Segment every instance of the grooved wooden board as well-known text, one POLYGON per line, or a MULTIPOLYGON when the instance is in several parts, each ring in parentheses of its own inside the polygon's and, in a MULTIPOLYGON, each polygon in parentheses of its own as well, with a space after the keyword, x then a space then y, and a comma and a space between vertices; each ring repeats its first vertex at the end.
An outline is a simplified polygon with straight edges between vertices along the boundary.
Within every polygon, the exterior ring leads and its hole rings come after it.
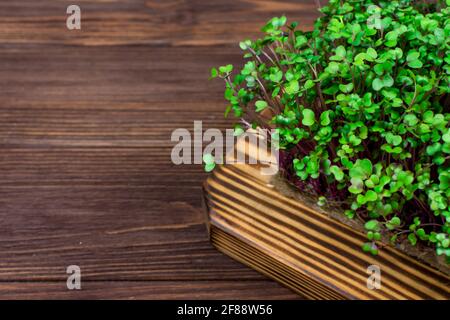
POLYGON ((412 258, 392 247, 388 246, 381 248, 378 256, 372 256, 361 251, 361 246, 366 241, 365 235, 295 199, 287 197, 274 188, 270 177, 261 175, 257 165, 228 164, 216 168, 205 184, 205 201, 209 219, 211 241, 219 250, 267 275, 308 298, 321 299, 450 299, 450 277, 412 258), (371 290, 367 285, 369 266, 377 266, 381 272, 381 288, 371 290))
POLYGON ((16 1, 0 0, 0 298, 254 298, 298 298, 295 294, 216 251, 208 241, 201 209, 201 185, 205 177, 200 166, 174 166, 170 159, 172 129, 183 127, 192 129, 194 120, 203 120, 204 128, 228 128, 231 121, 223 120, 223 83, 208 80, 210 67, 228 63, 241 63, 238 41, 258 36, 260 28, 270 16, 286 14, 308 29, 317 14, 314 1, 232 0, 126 0, 122 1, 78 0, 82 13, 82 31, 68 31, 65 26, 66 8, 74 1, 26 0, 16 1), (65 287, 65 268, 72 263, 80 265, 85 283, 81 292, 68 292, 65 287))

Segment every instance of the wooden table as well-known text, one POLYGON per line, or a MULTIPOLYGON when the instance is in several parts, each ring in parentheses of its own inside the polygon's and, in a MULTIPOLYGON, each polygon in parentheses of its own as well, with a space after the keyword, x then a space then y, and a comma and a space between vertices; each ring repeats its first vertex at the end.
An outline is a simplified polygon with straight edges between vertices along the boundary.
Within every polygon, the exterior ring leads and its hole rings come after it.
POLYGON ((223 298, 286 299, 298 296, 216 251, 208 241, 201 204, 201 184, 206 176, 199 165, 174 166, 171 161, 171 132, 176 128, 193 129, 193 120, 203 120, 204 128, 227 129, 232 121, 224 119, 223 82, 208 80, 210 67, 228 63, 240 64, 241 53, 237 41, 260 35, 259 29, 270 17, 284 14, 307 28, 318 14, 315 1, 231 0, 80 0, 76 1, 26 0, 16 1, 0 0, 0 298, 149 298, 154 299, 223 298), (75 2, 82 10, 81 30, 67 30, 66 25, 66 7, 75 2), (66 268, 70 265, 79 265, 82 273, 82 290, 68 290, 66 268))

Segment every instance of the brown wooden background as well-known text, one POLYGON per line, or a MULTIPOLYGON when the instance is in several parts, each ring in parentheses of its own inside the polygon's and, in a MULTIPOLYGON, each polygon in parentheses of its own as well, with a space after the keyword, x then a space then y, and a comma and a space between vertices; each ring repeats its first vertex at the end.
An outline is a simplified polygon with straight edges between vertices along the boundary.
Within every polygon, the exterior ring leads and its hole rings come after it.
POLYGON ((208 81, 209 67, 229 63, 239 63, 241 53, 237 44, 239 40, 258 37, 260 28, 271 16, 285 14, 307 28, 317 16, 315 1, 225 0, 81 0, 74 1, 54 0, 0 0, 0 298, 256 298, 297 298, 293 293, 216 251, 208 242, 201 205, 201 183, 206 177, 200 166, 174 166, 170 159, 172 129, 183 127, 192 130, 194 120, 204 120, 204 126, 224 129, 231 123, 223 118, 223 84, 219 81, 208 81), (67 5, 79 4, 82 11, 82 31, 68 31, 65 25, 67 5), (82 273, 82 291, 66 290, 66 267, 73 264, 80 265, 82 273))

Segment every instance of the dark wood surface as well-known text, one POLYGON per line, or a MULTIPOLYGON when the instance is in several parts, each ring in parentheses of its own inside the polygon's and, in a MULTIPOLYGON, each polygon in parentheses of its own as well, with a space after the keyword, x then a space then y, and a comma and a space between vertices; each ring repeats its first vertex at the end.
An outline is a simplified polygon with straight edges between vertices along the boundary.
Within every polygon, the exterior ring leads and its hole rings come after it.
POLYGON ((0 0, 0 298, 162 298, 298 298, 295 294, 216 251, 208 241, 201 204, 201 185, 206 176, 199 165, 174 166, 170 158, 172 129, 183 127, 192 130, 193 120, 203 120, 205 128, 227 128, 231 121, 223 119, 223 83, 207 81, 210 67, 230 62, 239 64, 241 52, 237 45, 238 40, 257 37, 260 28, 270 16, 285 14, 307 29, 317 15, 315 1, 217 0, 169 0, 75 1, 82 9, 82 30, 68 31, 65 26, 66 8, 72 1, 30 0, 14 1, 0 0), (66 266, 79 264, 82 274, 82 291, 66 290, 66 266))

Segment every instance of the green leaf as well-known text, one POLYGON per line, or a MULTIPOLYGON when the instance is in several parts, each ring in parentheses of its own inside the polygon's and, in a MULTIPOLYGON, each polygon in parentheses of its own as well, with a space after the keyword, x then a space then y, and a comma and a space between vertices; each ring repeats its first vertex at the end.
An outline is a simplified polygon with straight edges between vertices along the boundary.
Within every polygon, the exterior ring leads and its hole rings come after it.
POLYGON ((267 102, 262 100, 259 100, 255 102, 256 112, 260 112, 264 110, 264 109, 268 107, 268 103, 267 102))
POLYGON ((399 135, 395 135, 390 132, 386 134, 386 141, 390 144, 396 146, 400 145, 402 141, 402 137, 399 135))
POLYGON ((322 113, 320 117, 320 122, 322 126, 328 126, 331 122, 330 115, 332 111, 331 110, 327 110, 322 113))
POLYGON ((380 91, 382 88, 387 87, 385 88, 391 87, 394 83, 394 81, 391 75, 387 74, 386 74, 381 78, 375 78, 372 82, 372 88, 376 91, 380 91))
POLYGON ((215 157, 210 154, 204 154, 203 157, 203 161, 206 165, 207 164, 215 163, 215 157))
POLYGON ((365 252, 370 252, 372 248, 372 243, 370 242, 366 242, 368 243, 364 243, 362 246, 362 250, 365 252))
POLYGON ((334 176, 337 181, 342 181, 344 177, 344 172, 337 166, 334 165, 330 167, 330 171, 334 176))
POLYGON ((355 163, 353 167, 349 170, 349 174, 351 178, 355 178, 364 179, 368 177, 369 177, 372 172, 372 164, 370 160, 368 159, 358 159, 355 163))
POLYGON ((398 217, 393 217, 390 221, 391 224, 395 226, 399 226, 401 222, 400 218, 398 217))
POLYGON ((378 253, 378 249, 376 245, 374 244, 372 244, 372 249, 371 247, 370 253, 373 255, 377 255, 378 253))
POLYGON ((366 230, 372 231, 376 231, 379 230, 379 222, 376 220, 368 220, 370 221, 366 222, 364 226, 366 230))
POLYGON ((374 190, 368 190, 365 195, 359 194, 358 193, 357 199, 357 203, 363 205, 367 203, 367 202, 371 202, 376 201, 378 197, 376 192, 372 191, 374 190))
POLYGON ((419 238, 420 239, 424 241, 428 240, 429 238, 429 236, 428 236, 423 228, 421 228, 416 231, 416 234, 419 238))
POLYGON ((407 56, 406 59, 409 62, 417 60, 420 56, 420 53, 417 51, 409 51, 407 56))
POLYGON ((291 95, 292 94, 297 93, 299 90, 299 84, 297 80, 293 80, 288 83, 288 84, 285 88, 286 93, 291 95))
POLYGON ((229 64, 228 65, 219 67, 219 71, 224 74, 226 74, 231 73, 233 69, 233 65, 229 64))
POLYGON ((342 92, 347 93, 351 92, 353 89, 353 83, 350 83, 345 85, 343 84, 339 84, 339 88, 342 92))
POLYGON ((408 66, 412 68, 421 68, 423 65, 421 61, 419 60, 420 54, 418 51, 409 51, 407 56, 406 59, 408 66))
POLYGON ((308 43, 308 39, 305 36, 301 35, 299 36, 297 36, 296 39, 295 44, 295 48, 300 48, 304 46, 304 45, 308 43))
POLYGON ((217 68, 213 68, 215 67, 211 68, 211 74, 210 79, 216 78, 218 76, 218 72, 217 68))
POLYGON ((441 190, 445 190, 450 189, 450 171, 442 171, 439 176, 439 180, 440 182, 439 187, 441 190))
POLYGON ((358 178, 351 178, 350 183, 351 181, 351 185, 348 189, 350 193, 354 194, 358 194, 362 192, 364 188, 364 184, 362 179, 358 178))
POLYGON ((386 224, 386 227, 390 230, 392 230, 399 226, 401 223, 401 221, 399 217, 393 217, 393 218, 389 220, 386 224))
POLYGON ((330 60, 335 61, 341 61, 345 59, 346 55, 346 50, 344 46, 341 45, 336 48, 335 55, 330 57, 330 60))
POLYGON ((282 71, 278 71, 274 73, 269 76, 269 78, 272 82, 276 82, 277 83, 281 81, 283 76, 283 72, 282 71))
POLYGON ((324 196, 320 196, 318 199, 317 204, 318 206, 322 206, 326 205, 326 198, 324 196))
POLYGON ((250 40, 246 40, 241 42, 240 41, 239 45, 242 50, 247 50, 250 46, 251 48, 251 42, 250 40))
POLYGON ((450 127, 446 132, 446 133, 442 135, 442 140, 447 143, 450 143, 450 127))
POLYGON ((386 87, 391 87, 394 83, 394 81, 391 75, 387 74, 385 75, 384 75, 382 79, 383 83, 383 86, 386 87))
POLYGON ((355 215, 355 212, 352 210, 345 210, 344 213, 346 216, 347 217, 350 219, 353 219, 355 215))
POLYGON ((309 80, 306 81, 304 85, 304 89, 308 90, 309 89, 310 89, 315 86, 315 85, 314 81, 313 81, 309 79, 309 80))
POLYGON ((377 200, 378 198, 377 193, 371 190, 370 190, 366 192, 365 197, 366 201, 369 202, 369 201, 372 202, 377 200))
POLYGON ((205 164, 204 169, 207 172, 211 172, 215 167, 215 163, 208 163, 210 164, 205 164))
POLYGON ((440 143, 437 142, 433 144, 428 146, 426 149, 426 154, 430 156, 432 156, 439 152, 441 150, 442 146, 440 143))
POLYGON ((419 121, 417 117, 413 114, 408 114, 404 116, 404 121, 407 125, 412 127, 416 125, 419 121))
POLYGON ((408 239, 410 243, 414 246, 415 246, 417 242, 417 238, 415 234, 414 233, 410 233, 408 236, 408 239))
POLYGON ((308 126, 312 126, 315 122, 315 116, 314 112, 310 109, 305 108, 302 112, 303 117, 302 122, 303 125, 308 126))
POLYGON ((372 83, 372 88, 376 91, 380 91, 384 86, 383 81, 381 79, 377 78, 375 78, 372 83))
POLYGON ((375 59, 377 58, 377 52, 376 50, 372 48, 368 48, 367 51, 367 55, 374 60, 375 59))
POLYGON ((334 74, 338 73, 340 68, 340 64, 336 62, 331 61, 326 69, 326 71, 332 74, 334 74))
POLYGON ((207 173, 208 172, 212 171, 215 167, 215 161, 214 157, 210 154, 204 154, 203 157, 203 161, 205 164, 204 169, 207 173))
POLYGON ((423 64, 420 60, 414 60, 409 62, 408 61, 408 66, 412 68, 419 69, 417 68, 422 68, 423 64))
POLYGON ((256 65, 254 61, 248 61, 245 65, 242 71, 240 72, 244 75, 247 76, 251 74, 252 74, 253 70, 254 72, 256 68, 256 65))
POLYGON ((239 136, 243 134, 244 133, 244 129, 240 127, 237 127, 234 129, 233 136, 239 136))
POLYGON ((364 195, 360 194, 358 194, 356 200, 357 200, 357 204, 362 206, 362 205, 366 204, 367 201, 364 195))

